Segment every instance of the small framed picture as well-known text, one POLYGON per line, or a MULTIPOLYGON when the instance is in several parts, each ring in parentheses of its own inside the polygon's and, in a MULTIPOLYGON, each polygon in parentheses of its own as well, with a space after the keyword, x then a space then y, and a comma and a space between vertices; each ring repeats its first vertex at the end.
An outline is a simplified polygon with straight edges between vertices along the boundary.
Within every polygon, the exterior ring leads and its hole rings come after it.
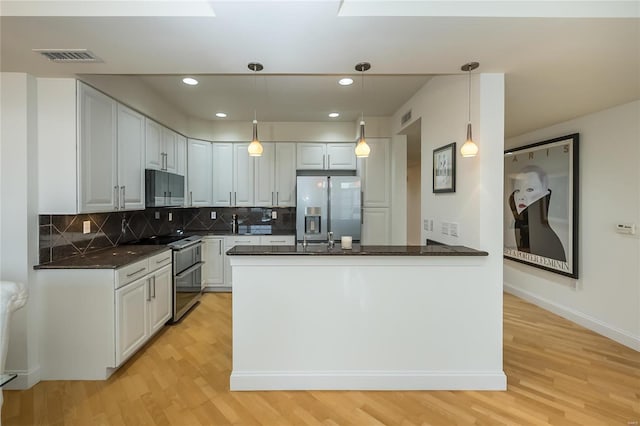
POLYGON ((455 142, 436 149, 433 152, 433 193, 440 193, 455 192, 456 174, 456 144, 455 142))

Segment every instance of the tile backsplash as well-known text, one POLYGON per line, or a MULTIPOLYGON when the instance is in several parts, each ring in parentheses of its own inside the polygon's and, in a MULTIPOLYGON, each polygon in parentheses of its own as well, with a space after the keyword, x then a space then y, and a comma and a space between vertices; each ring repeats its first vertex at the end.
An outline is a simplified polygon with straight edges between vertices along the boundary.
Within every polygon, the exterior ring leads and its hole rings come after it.
POLYGON ((43 264, 69 257, 82 255, 98 250, 117 246, 124 243, 156 235, 168 235, 180 230, 187 232, 231 232, 232 215, 237 213, 240 232, 267 233, 295 233, 295 208, 165 208, 151 209, 140 211, 70 215, 39 215, 39 262, 43 264), (90 233, 83 233, 83 224, 87 220, 90 225, 90 233), (273 210, 277 213, 277 219, 271 219, 273 210), (216 219, 211 219, 211 212, 216 212, 216 219), (169 214, 173 218, 169 222, 169 214))

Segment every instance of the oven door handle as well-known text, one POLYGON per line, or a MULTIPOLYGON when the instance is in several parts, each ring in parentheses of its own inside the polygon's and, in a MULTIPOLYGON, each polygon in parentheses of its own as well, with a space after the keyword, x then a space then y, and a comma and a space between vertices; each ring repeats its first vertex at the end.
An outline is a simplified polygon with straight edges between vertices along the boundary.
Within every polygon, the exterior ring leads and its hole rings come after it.
POLYGON ((201 268, 203 264, 204 266, 205 261, 201 261, 196 263, 187 269, 178 274, 176 274, 175 278, 182 278, 195 270, 201 268))

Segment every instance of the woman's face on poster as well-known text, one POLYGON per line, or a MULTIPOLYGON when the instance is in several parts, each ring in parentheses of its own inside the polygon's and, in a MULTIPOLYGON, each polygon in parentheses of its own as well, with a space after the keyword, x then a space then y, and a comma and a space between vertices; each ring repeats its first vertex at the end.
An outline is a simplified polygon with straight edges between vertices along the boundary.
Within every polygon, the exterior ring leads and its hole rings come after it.
POLYGON ((517 213, 519 214, 530 205, 545 196, 549 193, 548 188, 544 187, 537 173, 533 172, 527 172, 516 175, 514 183, 514 191, 513 195, 517 213))

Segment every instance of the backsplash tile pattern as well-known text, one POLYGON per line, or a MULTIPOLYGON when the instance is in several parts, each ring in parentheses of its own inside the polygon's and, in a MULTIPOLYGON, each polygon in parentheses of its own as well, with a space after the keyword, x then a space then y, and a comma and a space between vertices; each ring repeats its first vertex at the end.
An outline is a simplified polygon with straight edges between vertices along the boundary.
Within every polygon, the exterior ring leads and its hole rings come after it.
POLYGON ((39 215, 39 259, 41 264, 84 254, 155 235, 168 235, 180 230, 187 232, 231 232, 232 214, 237 214, 241 232, 270 233, 278 234, 295 233, 295 208, 178 208, 162 208, 139 211, 67 215, 39 215), (83 234, 83 222, 89 220, 91 225, 91 233, 83 234), (277 219, 271 219, 272 210, 277 211, 277 219), (217 218, 212 220, 211 211, 216 211, 217 218), (172 221, 168 220, 170 212, 172 216, 172 221))

